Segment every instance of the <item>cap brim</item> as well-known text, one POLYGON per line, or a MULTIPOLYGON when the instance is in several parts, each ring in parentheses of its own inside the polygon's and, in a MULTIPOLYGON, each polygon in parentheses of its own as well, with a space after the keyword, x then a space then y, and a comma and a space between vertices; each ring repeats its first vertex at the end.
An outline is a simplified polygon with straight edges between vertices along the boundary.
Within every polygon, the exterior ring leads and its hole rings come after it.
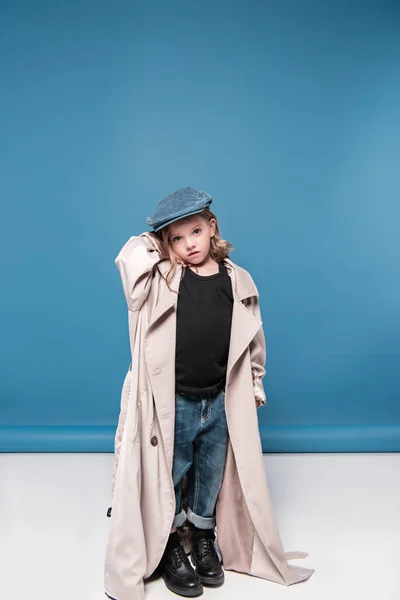
POLYGON ((178 216, 161 224, 160 224, 156 227, 153 228, 154 233, 159 231, 165 227, 177 221, 189 216, 193 215, 198 214, 204 211, 209 205, 206 206, 202 208, 202 209, 186 213, 178 216))

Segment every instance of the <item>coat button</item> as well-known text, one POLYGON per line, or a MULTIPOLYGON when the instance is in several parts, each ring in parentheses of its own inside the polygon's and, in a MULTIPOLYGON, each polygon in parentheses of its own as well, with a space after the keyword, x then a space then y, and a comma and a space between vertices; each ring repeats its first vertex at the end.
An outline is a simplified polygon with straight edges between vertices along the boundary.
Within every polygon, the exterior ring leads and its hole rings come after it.
POLYGON ((158 438, 155 436, 154 435, 151 439, 151 442, 152 446, 157 446, 158 442, 158 438))
POLYGON ((153 374, 157 375, 161 373, 161 369, 159 367, 155 367, 154 369, 153 367, 153 374))

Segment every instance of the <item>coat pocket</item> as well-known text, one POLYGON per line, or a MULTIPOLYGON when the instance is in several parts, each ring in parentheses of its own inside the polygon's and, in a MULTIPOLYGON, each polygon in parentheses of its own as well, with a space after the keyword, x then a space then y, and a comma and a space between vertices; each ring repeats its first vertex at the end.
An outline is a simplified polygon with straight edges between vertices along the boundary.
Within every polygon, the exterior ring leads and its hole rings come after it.
POLYGON ((156 408, 153 394, 149 392, 148 399, 148 412, 147 410, 149 425, 149 433, 151 439, 155 434, 155 424, 156 408))
POLYGON ((153 396, 151 391, 138 388, 137 393, 137 399, 135 409, 135 424, 132 436, 132 442, 138 443, 142 441, 143 436, 151 439, 154 435, 156 410, 153 396))
POLYGON ((130 405, 128 408, 129 423, 128 440, 131 443, 139 443, 140 439, 140 430, 139 426, 140 416, 140 407, 141 407, 143 391, 138 389, 136 393, 136 399, 131 393, 129 401, 130 405))

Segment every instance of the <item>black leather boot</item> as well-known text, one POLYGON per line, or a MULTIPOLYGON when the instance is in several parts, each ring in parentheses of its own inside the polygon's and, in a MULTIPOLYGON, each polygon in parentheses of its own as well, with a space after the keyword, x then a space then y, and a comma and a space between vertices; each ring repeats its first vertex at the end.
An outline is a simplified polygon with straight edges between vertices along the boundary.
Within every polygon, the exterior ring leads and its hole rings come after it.
POLYGON ((205 587, 217 587, 223 585, 224 581, 224 572, 222 567, 214 545, 215 535, 213 529, 201 530, 190 524, 192 543, 192 551, 191 556, 196 572, 205 587))
POLYGON ((176 532, 170 535, 167 545, 157 570, 163 578, 168 589, 174 593, 186 597, 196 597, 203 594, 203 588, 202 583, 192 566, 179 540, 178 534, 176 532))

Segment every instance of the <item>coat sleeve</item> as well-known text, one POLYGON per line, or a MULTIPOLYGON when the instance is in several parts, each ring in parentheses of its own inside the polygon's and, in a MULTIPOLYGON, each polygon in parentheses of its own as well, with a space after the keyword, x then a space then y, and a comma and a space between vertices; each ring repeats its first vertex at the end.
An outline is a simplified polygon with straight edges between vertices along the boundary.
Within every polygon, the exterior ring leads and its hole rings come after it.
MULTIPOLYGON (((144 303, 150 290, 154 266, 166 256, 163 248, 154 236, 147 232, 137 236, 131 237, 122 248, 115 261, 120 273, 124 292, 129 311, 129 330, 131 339, 135 337, 138 318, 138 312, 144 303)), ((130 391, 132 371, 131 366, 126 375, 122 388, 119 417, 114 442, 114 458, 112 476, 111 494, 113 498, 123 434, 124 430, 130 391)), ((107 516, 111 516, 111 507, 107 511, 107 516)))
POLYGON ((147 297, 150 290, 153 273, 153 267, 165 257, 163 248, 157 238, 150 233, 146 232, 138 236, 134 236, 129 239, 123 247, 115 260, 115 264, 119 270, 127 304, 130 311, 139 311, 147 297))
MULTIPOLYGON (((266 342, 262 324, 258 331, 250 344, 251 367, 253 374, 253 382, 255 399, 257 408, 263 405, 266 405, 266 397, 262 380, 266 372, 265 368, 266 360, 266 342)), ((253 296, 246 299, 245 304, 250 311, 262 322, 258 296, 253 296)))

